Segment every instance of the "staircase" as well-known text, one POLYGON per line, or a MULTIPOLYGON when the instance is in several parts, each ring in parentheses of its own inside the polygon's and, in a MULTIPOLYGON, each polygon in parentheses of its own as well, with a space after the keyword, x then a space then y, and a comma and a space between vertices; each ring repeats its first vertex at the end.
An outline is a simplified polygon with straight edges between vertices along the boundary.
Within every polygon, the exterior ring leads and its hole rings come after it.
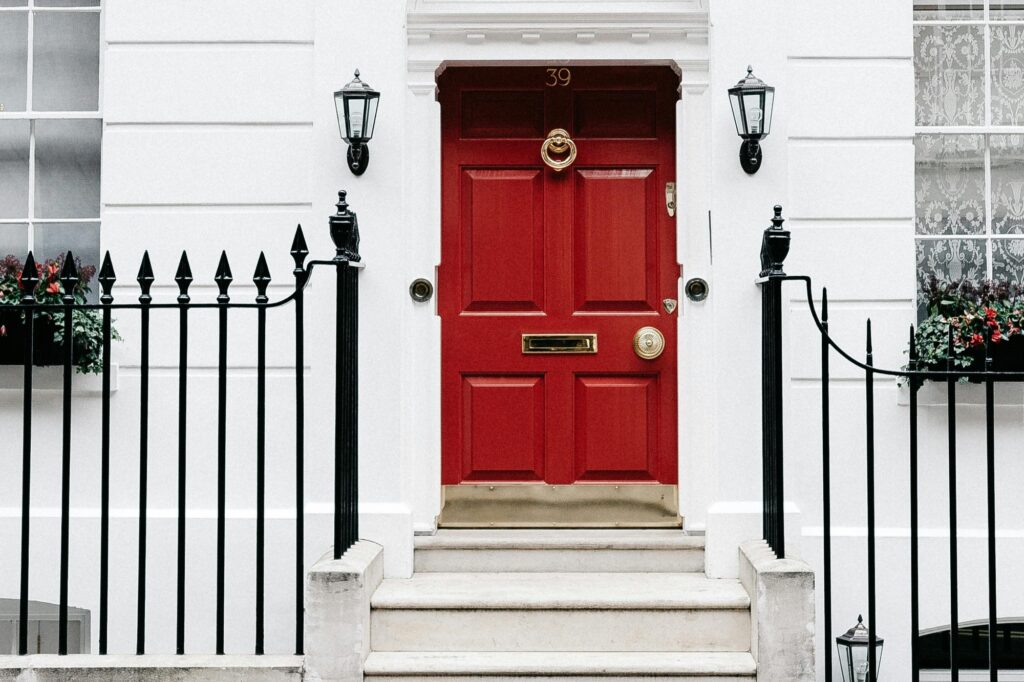
POLYGON ((416 538, 415 573, 411 579, 385 579, 371 599, 371 652, 364 665, 365 678, 374 682, 413 682, 455 677, 463 681, 550 678, 564 681, 610 679, 678 680, 688 682, 750 682, 756 678, 755 663, 750 653, 750 601, 744 588, 736 580, 712 580, 705 578, 703 538, 662 530, 442 530, 433 536, 416 538))

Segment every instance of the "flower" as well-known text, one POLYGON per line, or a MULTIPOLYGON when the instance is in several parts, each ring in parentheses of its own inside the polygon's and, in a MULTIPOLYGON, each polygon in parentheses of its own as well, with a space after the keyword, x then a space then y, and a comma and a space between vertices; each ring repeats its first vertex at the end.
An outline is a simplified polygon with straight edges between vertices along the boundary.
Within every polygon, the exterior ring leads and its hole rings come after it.
POLYGON ((0 325, 0 337, 4 337, 7 336, 7 330, 5 325, 0 325))
POLYGON ((49 293, 56 294, 60 293, 60 284, 55 281, 50 283, 47 287, 46 291, 49 293))

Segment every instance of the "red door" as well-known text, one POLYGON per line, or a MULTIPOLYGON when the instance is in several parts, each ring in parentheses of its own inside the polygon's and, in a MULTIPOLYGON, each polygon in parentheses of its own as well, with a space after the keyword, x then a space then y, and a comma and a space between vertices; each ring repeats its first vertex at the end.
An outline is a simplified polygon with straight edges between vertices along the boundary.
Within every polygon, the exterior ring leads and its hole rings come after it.
POLYGON ((442 476, 446 497, 442 525, 677 525, 677 339, 675 313, 677 277, 675 222, 667 207, 667 183, 675 183, 675 113, 679 76, 667 66, 448 67, 438 79, 442 116, 442 260, 439 272, 438 303, 442 323, 442 476), (659 331, 665 351, 647 360, 638 352, 657 351, 659 331), (549 136, 556 129, 564 129, 571 143, 549 136), (552 165, 572 163, 559 170, 542 161, 542 144, 552 165), (645 326, 650 329, 635 348, 634 337, 645 326))

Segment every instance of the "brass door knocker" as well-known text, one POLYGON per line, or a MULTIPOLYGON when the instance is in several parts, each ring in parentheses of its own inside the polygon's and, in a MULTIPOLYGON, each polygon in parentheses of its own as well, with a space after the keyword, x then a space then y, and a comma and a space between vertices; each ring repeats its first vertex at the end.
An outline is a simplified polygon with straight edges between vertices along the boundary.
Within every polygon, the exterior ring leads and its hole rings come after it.
POLYGON ((541 157, 545 164, 557 172, 561 171, 568 167, 574 162, 577 152, 575 143, 570 139, 567 131, 563 129, 552 129, 541 147, 541 157), (560 160, 551 158, 550 151, 558 154, 569 153, 566 157, 560 160))

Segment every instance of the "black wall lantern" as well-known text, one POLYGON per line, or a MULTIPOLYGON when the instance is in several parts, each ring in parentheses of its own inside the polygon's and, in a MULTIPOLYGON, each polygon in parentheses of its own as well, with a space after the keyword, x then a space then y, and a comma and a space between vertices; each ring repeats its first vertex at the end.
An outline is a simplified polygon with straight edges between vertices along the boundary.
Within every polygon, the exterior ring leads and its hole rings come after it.
POLYGON ((868 628, 864 625, 862 617, 859 616, 857 624, 842 635, 838 636, 836 640, 840 661, 840 667, 845 682, 877 682, 880 668, 883 644, 883 639, 875 636, 875 651, 874 680, 870 679, 869 661, 870 637, 868 628))
POLYGON ((774 87, 768 85, 752 74, 752 66, 748 66, 747 75, 728 91, 737 133, 744 141, 740 150, 740 160, 742 168, 749 174, 755 174, 761 165, 762 153, 758 142, 770 133, 774 96, 774 87))
POLYGON ((351 171, 356 175, 362 175, 368 164, 369 153, 366 143, 372 138, 380 93, 360 80, 358 68, 354 74, 354 79, 334 94, 338 121, 341 136, 348 145, 347 160, 351 171))

